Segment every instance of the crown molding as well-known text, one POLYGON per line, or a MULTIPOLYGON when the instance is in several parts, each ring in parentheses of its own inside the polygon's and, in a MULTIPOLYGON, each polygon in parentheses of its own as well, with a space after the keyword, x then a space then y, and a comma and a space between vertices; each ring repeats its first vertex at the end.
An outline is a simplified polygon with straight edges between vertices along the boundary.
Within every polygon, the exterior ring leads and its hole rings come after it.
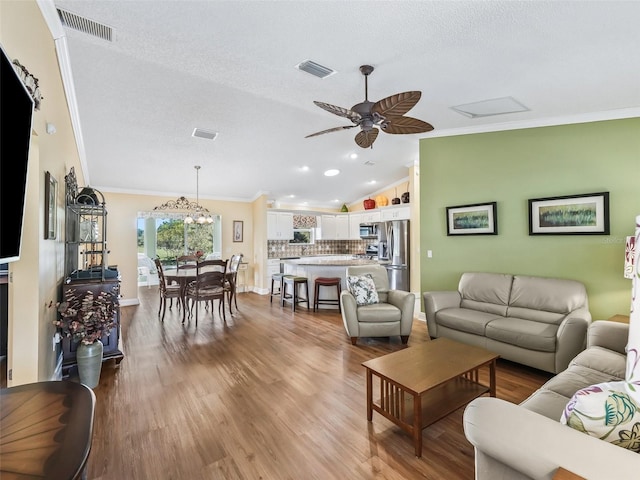
POLYGON ((611 120, 640 117, 640 107, 632 107, 628 108, 566 116, 545 118, 534 120, 527 120, 514 122, 496 123, 467 127, 433 131, 421 139, 483 133, 532 128, 555 126, 611 120))

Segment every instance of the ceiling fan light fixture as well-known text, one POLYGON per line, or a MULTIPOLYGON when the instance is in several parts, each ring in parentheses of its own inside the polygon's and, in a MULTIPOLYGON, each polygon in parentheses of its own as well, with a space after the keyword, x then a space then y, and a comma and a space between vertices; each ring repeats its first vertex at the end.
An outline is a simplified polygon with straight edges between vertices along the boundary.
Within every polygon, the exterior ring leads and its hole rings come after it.
POLYGON ((492 99, 449 107, 454 111, 470 118, 476 118, 528 111, 531 110, 519 102, 512 97, 511 96, 492 99))
POLYGON ((310 60, 306 60, 296 65, 297 69, 305 72, 315 76, 319 78, 323 79, 336 73, 336 71, 324 66, 310 60))

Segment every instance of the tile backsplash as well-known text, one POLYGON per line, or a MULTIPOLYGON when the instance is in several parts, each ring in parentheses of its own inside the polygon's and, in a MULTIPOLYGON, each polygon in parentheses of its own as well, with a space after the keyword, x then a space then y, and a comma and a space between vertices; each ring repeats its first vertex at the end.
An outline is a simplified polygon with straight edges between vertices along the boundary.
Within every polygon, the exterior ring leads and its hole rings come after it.
POLYGON ((364 240, 318 240, 313 244, 307 245, 289 244, 288 240, 268 240, 267 244, 268 252, 268 258, 278 258, 296 256, 331 255, 351 255, 364 253, 368 242, 364 240))

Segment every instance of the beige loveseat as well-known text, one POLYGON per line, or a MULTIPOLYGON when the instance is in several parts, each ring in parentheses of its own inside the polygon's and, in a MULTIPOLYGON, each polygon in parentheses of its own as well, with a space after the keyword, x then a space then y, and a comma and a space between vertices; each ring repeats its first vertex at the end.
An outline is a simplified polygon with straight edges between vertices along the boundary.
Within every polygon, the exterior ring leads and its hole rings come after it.
POLYGON ((482 347, 499 354, 502 358, 556 374, 565 369, 572 358, 585 348, 587 328, 591 321, 586 290, 583 284, 575 280, 492 273, 462 273, 457 291, 432 291, 423 293, 428 332, 431 338, 447 337, 460 342, 482 347))
POLYGON ((629 325, 606 321, 594 321, 589 328, 587 349, 574 358, 567 369, 549 380, 531 396, 519 405, 495 398, 483 397, 472 401, 465 409, 463 422, 465 435, 475 448, 475 480, 527 480, 552 479, 556 470, 561 467, 590 480, 635 479, 640 478, 640 454, 631 451, 591 436, 560 423, 563 410, 575 392, 590 385, 624 379, 626 362, 625 348, 627 343, 629 325))

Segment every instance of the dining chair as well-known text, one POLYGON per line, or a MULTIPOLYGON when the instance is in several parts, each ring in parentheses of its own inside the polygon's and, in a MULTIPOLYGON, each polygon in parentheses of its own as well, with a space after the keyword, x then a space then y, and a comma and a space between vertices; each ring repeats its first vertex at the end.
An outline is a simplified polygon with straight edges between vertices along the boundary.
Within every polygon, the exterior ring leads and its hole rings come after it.
POLYGON ((225 272, 227 267, 227 261, 220 259, 213 259, 211 260, 204 260, 199 262, 197 268, 199 273, 203 273, 211 271, 225 272))
POLYGON ((167 299, 170 303, 169 308, 171 309, 173 302, 173 298, 177 299, 178 308, 181 306, 182 298, 182 287, 177 284, 168 284, 165 277, 163 268, 160 261, 157 257, 154 261, 158 273, 160 301, 158 316, 161 316, 161 320, 164 321, 166 310, 167 299))
POLYGON ((214 300, 219 300, 219 315, 221 315, 226 324, 226 316, 224 308, 225 294, 224 286, 225 276, 225 272, 215 271, 209 271, 200 273, 196 276, 196 280, 188 284, 186 290, 184 299, 185 305, 183 312, 183 324, 186 317, 187 303, 192 302, 188 312, 191 319, 193 307, 195 306, 195 324, 198 325, 198 302, 203 301, 208 303, 210 302, 212 306, 211 313, 214 314, 213 307, 214 300))
POLYGON ((232 311, 232 300, 235 305, 236 309, 238 309, 236 291, 238 270, 244 254, 237 254, 233 255, 229 261, 229 267, 227 271, 226 279, 225 284, 225 289, 227 296, 230 311, 232 311))
POLYGON ((198 265, 198 257, 195 255, 184 255, 176 257, 176 266, 177 270, 190 269, 196 269, 198 265))

